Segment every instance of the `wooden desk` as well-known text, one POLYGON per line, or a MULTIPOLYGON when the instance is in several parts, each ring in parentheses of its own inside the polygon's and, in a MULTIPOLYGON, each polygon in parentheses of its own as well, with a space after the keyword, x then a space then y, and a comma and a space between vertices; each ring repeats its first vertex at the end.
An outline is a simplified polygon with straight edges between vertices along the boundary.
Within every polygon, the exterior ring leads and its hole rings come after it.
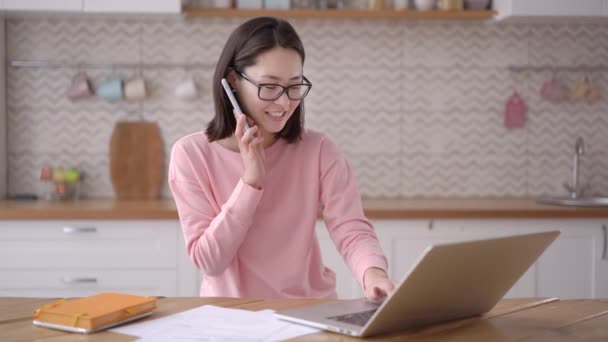
MULTIPOLYGON (((441 324, 404 332, 379 336, 368 339, 375 341, 548 341, 608 341, 608 300, 575 300, 559 301, 555 299, 508 299, 502 301, 490 312, 484 316, 441 324)), ((65 341, 135 341, 135 337, 107 332, 101 332, 89 335, 73 334, 34 326, 31 321, 31 315, 34 309, 46 303, 52 302, 52 299, 18 298, 0 298, 0 334, 2 341, 42 341, 46 342, 65 341)), ((260 301, 248 299, 220 298, 165 298, 158 301, 158 310, 149 319, 157 318, 207 304, 251 310, 272 309, 282 309, 322 302, 318 300, 282 300, 260 301)), ((362 341, 358 339, 326 332, 304 336, 294 341, 362 341)))

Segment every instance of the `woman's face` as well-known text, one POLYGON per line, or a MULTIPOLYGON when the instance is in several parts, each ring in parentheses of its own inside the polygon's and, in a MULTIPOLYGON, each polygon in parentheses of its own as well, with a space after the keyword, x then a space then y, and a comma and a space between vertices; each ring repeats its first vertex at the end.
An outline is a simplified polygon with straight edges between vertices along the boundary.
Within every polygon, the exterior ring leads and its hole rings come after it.
MULTIPOLYGON (((242 77, 236 77, 235 86, 240 103, 244 112, 253 120, 260 130, 267 143, 274 140, 274 134, 280 132, 302 100, 290 100, 285 91, 277 100, 263 100, 258 97, 258 87, 242 77)), ((303 67, 300 55, 294 50, 280 47, 276 47, 257 56, 256 64, 250 66, 241 71, 251 80, 258 84, 278 84, 286 87, 290 85, 302 83, 303 75, 303 67)))

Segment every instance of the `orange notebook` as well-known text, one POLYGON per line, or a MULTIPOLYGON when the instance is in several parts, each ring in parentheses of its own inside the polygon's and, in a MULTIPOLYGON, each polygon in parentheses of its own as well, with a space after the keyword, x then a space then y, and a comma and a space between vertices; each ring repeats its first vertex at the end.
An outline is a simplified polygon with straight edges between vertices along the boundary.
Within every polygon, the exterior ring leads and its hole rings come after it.
POLYGON ((89 333, 105 329, 150 315, 156 308, 156 297, 149 297, 118 293, 101 293, 96 295, 70 300, 63 299, 40 307, 34 313, 33 324, 45 327, 80 333, 89 333))

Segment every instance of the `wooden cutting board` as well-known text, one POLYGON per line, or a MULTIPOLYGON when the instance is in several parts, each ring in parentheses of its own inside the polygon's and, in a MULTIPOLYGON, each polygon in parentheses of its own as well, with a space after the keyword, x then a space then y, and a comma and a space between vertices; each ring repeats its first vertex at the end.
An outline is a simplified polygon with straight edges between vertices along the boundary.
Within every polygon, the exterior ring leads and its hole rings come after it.
POLYGON ((163 180, 164 153, 160 130, 156 123, 143 121, 124 121, 115 123, 110 142, 110 176, 115 194, 118 199, 159 199, 163 180))

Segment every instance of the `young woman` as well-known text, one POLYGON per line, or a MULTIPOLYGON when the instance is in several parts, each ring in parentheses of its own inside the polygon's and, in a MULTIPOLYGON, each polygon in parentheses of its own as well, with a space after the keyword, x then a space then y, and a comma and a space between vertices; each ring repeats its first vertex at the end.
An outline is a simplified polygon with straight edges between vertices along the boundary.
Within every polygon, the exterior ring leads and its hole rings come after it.
POLYGON ((172 150, 168 179, 177 207, 189 254, 196 266, 205 273, 200 292, 201 296, 247 297, 260 299, 283 298, 336 298, 335 273, 323 265, 314 225, 320 211, 334 243, 369 299, 378 300, 392 291, 394 284, 387 276, 387 263, 370 221, 364 216, 354 174, 348 162, 332 140, 320 133, 304 129, 304 99, 313 86, 303 73, 305 52, 299 36, 288 22, 276 18, 260 17, 245 22, 231 34, 218 61, 213 80, 215 115, 205 131, 187 135, 176 142, 172 150), (227 78, 245 115, 236 120, 230 103, 221 86, 221 78, 227 78), (251 128, 244 130, 246 119, 251 128))

